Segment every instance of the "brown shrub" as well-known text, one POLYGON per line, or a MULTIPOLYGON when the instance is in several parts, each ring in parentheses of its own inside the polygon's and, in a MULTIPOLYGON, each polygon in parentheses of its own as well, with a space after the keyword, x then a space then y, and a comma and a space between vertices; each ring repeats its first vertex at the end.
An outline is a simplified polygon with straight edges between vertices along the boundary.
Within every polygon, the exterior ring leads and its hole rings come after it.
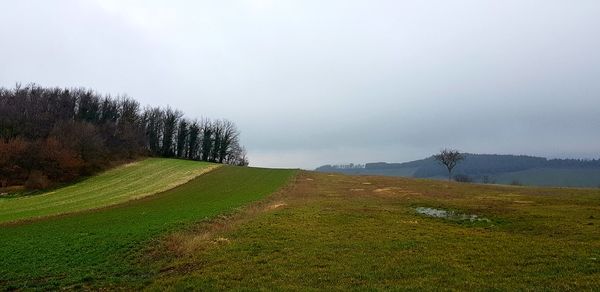
POLYGON ((25 183, 25 187, 28 189, 43 189, 47 188, 51 186, 51 182, 45 174, 44 174, 40 171, 32 171, 29 176, 26 182, 25 183))
POLYGON ((27 170, 22 167, 23 161, 27 155, 29 144, 26 140, 18 138, 6 141, 0 139, 0 184, 3 188, 14 183, 22 183, 27 178, 28 174, 27 170))
POLYGON ((42 163, 44 172, 47 176, 54 180, 61 181, 67 181, 77 177, 80 173, 80 171, 84 164, 83 160, 81 159, 73 149, 63 146, 58 140, 53 138, 49 138, 43 143, 39 153, 40 153, 40 163, 42 163))

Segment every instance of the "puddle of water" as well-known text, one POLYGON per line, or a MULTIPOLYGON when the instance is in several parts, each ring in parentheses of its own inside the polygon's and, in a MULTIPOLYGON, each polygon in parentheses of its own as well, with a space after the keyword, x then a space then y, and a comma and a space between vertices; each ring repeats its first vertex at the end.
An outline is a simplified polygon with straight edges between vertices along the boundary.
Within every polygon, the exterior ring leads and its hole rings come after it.
POLYGON ((459 213, 452 211, 442 209, 438 209, 425 207, 418 207, 414 209, 420 214, 432 217, 460 221, 464 220, 468 220, 472 222, 480 221, 485 222, 491 222, 489 219, 480 217, 476 215, 467 214, 459 213))

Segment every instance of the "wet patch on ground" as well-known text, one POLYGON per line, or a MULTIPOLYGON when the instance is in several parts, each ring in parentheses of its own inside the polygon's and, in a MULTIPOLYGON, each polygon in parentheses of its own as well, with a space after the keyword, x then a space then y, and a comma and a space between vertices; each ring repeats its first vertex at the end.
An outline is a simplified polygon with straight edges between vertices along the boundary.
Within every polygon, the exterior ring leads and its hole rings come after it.
POLYGON ((455 221, 483 222, 491 222, 491 220, 474 214, 467 214, 454 211, 436 208, 424 207, 418 207, 414 209, 418 213, 425 216, 445 219, 455 221))

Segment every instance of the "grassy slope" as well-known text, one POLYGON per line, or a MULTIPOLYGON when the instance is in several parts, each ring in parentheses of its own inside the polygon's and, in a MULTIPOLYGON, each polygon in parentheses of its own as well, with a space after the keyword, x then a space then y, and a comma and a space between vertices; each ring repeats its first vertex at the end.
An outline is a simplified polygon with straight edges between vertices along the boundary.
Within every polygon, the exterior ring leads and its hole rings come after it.
POLYGON ((139 253, 150 240, 167 231, 183 228, 193 222, 227 211, 263 197, 279 188, 292 176, 295 171, 232 167, 224 166, 197 178, 186 184, 153 196, 104 209, 47 218, 22 224, 0 226, 0 287, 11 288, 42 287, 48 289, 77 283, 84 286, 138 284, 152 276, 152 271, 145 265, 138 265, 139 253))
POLYGON ((209 170, 215 165, 209 163, 171 159, 150 158, 113 169, 87 179, 79 183, 38 195, 13 198, 0 198, 0 223, 4 222, 65 213, 101 207, 119 203, 164 191, 184 183, 209 170))
POLYGON ((153 256, 148 262, 160 262, 164 271, 151 286, 151 290, 178 289, 274 289, 278 288, 304 290, 317 289, 336 290, 361 289, 450 289, 473 290, 489 289, 510 290, 569 290, 598 290, 600 285, 600 190, 507 187, 449 183, 437 181, 382 177, 356 177, 302 172, 293 187, 269 199, 280 208, 263 208, 263 212, 246 214, 228 223, 233 228, 217 228, 211 238, 206 239, 206 232, 201 230, 178 235, 175 240, 166 240, 155 248, 163 252, 153 256), (492 223, 463 223, 421 216, 414 211, 415 206, 443 207, 490 218, 492 223))

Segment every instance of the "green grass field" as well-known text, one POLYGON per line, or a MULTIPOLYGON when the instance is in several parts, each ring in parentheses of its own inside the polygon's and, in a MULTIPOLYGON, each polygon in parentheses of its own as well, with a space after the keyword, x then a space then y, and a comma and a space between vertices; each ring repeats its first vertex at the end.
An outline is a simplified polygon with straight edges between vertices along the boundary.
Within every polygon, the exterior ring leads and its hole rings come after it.
POLYGON ((149 158, 141 161, 118 167, 87 179, 79 183, 37 195, 12 198, 0 198, 0 223, 5 222, 66 213, 102 207, 140 198, 161 192, 182 184, 216 167, 216 165, 202 162, 172 159, 149 158))
POLYGON ((41 288, 47 289, 108 286, 141 285, 150 279, 156 271, 149 269, 149 265, 139 265, 140 255, 146 246, 166 232, 177 230, 195 222, 204 220, 262 198, 278 189, 289 180, 295 171, 234 167, 223 166, 166 192, 103 209, 46 218, 32 222, 0 226, 0 287, 7 289, 41 288))
POLYGON ((252 211, 199 230, 175 234, 155 247, 158 252, 148 262, 161 262, 162 272, 150 286, 149 290, 261 290, 397 290, 600 290, 600 190, 563 189, 489 186, 400 178, 333 175, 304 172, 297 176, 294 186, 270 198, 259 212, 252 211), (422 206, 448 209, 478 215, 491 221, 454 221, 420 215, 414 209, 422 206))
POLYGON ((453 290, 600 290, 600 189, 540 188, 452 183, 443 181, 373 176, 350 176, 296 171, 223 166, 166 192, 106 208, 0 226, 0 287, 7 289, 111 289, 164 291, 175 290, 453 290), (455 220, 429 217, 416 213, 416 207, 430 207, 477 215, 484 221, 455 220))

